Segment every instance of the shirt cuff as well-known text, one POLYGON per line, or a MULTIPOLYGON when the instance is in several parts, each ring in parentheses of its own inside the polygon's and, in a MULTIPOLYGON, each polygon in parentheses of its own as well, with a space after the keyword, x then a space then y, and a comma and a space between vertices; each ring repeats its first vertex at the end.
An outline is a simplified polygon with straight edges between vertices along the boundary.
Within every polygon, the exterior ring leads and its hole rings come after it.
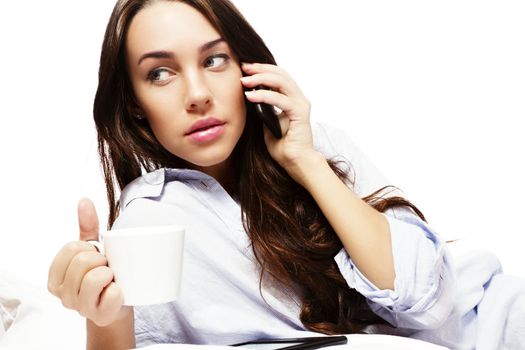
MULTIPOLYGON (((399 325, 397 314, 404 313, 416 314, 428 310, 434 306, 442 296, 444 287, 451 286, 452 269, 450 260, 446 252, 445 245, 427 224, 413 214, 406 213, 396 217, 393 211, 389 211, 390 215, 384 214, 389 223, 391 235, 395 274, 394 290, 378 288, 360 272, 344 248, 334 258, 341 273, 350 287, 355 289, 369 300, 369 304, 374 311, 394 325, 399 325), (389 312, 381 312, 381 309, 389 312)), ((439 311, 434 315, 430 314, 431 323, 439 322, 441 315, 448 312, 451 300, 441 300, 442 305, 438 307, 439 311)))

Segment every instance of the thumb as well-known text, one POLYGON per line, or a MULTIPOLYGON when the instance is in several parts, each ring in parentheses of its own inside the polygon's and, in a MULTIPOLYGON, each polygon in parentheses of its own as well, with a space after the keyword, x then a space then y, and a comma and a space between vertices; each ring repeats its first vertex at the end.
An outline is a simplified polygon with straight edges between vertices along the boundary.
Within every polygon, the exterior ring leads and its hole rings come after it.
POLYGON ((93 203, 90 199, 86 198, 82 198, 78 204, 78 219, 80 235, 80 240, 88 241, 89 240, 94 240, 98 241, 99 231, 99 222, 95 207, 93 203))

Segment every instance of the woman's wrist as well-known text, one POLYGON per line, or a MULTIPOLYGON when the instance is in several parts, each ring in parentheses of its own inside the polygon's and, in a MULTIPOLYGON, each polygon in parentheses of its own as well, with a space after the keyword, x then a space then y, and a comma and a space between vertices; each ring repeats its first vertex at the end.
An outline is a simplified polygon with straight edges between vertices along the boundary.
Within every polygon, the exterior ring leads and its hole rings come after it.
POLYGON ((113 323, 104 327, 97 326, 92 320, 86 319, 87 333, 87 350, 108 349, 130 349, 135 348, 134 319, 134 312, 132 307, 124 307, 122 313, 122 317, 117 320, 113 323))
POLYGON ((314 150, 295 160, 288 165, 285 169, 288 173, 295 181, 308 190, 312 183, 315 182, 315 175, 318 171, 322 171, 327 169, 331 171, 329 166, 324 155, 319 152, 314 150))

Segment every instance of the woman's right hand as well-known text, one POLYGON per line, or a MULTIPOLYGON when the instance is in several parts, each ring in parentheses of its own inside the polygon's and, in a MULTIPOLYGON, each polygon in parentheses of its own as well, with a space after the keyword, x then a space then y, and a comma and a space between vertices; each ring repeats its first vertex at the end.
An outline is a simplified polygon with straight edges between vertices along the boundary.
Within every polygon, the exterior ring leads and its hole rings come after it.
POLYGON ((49 269, 48 290, 60 299, 65 307, 77 311, 100 327, 107 326, 128 316, 132 311, 131 307, 123 306, 123 297, 121 289, 113 281, 114 277, 112 271, 108 266, 105 256, 98 252, 96 248, 86 241, 93 240, 98 240, 99 230, 99 221, 94 205, 89 199, 81 199, 78 205, 78 217, 80 232, 80 240, 68 243, 58 252, 49 269))

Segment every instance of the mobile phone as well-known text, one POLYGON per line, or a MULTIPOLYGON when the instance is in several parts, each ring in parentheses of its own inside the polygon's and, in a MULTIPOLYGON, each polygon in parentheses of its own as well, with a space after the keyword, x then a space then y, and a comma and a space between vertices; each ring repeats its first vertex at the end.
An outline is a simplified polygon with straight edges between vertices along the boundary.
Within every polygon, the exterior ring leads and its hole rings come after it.
POLYGON ((246 349, 261 350, 306 350, 315 349, 342 344, 347 344, 348 340, 345 336, 324 336, 320 337, 289 338, 273 339, 263 339, 230 345, 232 346, 246 349))
MULTIPOLYGON (((255 103, 256 114, 260 117, 264 124, 272 133, 278 139, 282 138, 282 132, 276 112, 274 107, 265 103, 255 103)), ((262 89, 268 89, 263 86, 257 86, 255 89, 257 90, 262 89)))

